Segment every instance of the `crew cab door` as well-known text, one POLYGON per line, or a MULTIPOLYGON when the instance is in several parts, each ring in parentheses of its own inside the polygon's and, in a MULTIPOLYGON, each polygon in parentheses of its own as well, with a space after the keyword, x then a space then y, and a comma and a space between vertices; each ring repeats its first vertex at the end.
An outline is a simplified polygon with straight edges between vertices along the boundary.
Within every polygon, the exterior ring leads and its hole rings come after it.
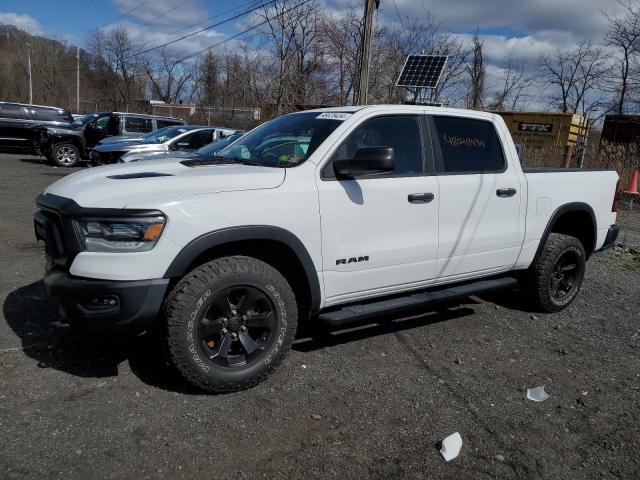
POLYGON ((91 149, 102 139, 114 134, 109 133, 108 127, 113 117, 111 114, 106 114, 98 117, 86 125, 84 135, 87 149, 91 149))
POLYGON ((436 275, 441 278, 454 277, 471 277, 509 269, 515 262, 521 246, 523 232, 520 232, 521 180, 515 168, 509 164, 494 123, 490 120, 482 120, 475 118, 447 116, 431 116, 429 122, 436 161, 436 168, 440 186, 439 243, 436 275))
POLYGON ((378 116, 364 120, 344 137, 328 162, 322 165, 318 183, 322 237, 323 272, 326 306, 334 303, 388 293, 427 284, 434 278, 437 254, 439 189, 437 177, 433 176, 433 165, 424 116, 412 115, 378 116), (395 171, 379 174, 372 174, 345 179, 336 178, 333 164, 333 160, 351 158, 360 147, 393 147, 395 160, 395 171))

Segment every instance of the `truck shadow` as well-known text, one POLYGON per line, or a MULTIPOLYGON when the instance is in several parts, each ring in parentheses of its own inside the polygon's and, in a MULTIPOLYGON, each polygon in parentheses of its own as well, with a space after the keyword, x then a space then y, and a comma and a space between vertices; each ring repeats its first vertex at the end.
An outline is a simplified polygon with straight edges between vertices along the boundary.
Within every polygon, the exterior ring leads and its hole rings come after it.
MULTIPOLYGON (((186 383, 166 361, 160 339, 154 334, 135 335, 95 333, 77 331, 63 324, 57 310, 56 302, 47 293, 41 280, 11 291, 3 304, 3 314, 8 325, 21 340, 21 348, 25 355, 34 360, 39 368, 52 368, 81 378, 101 378, 118 376, 121 370, 129 369, 145 384, 168 391, 200 395, 200 391, 186 383)), ((476 313, 468 306, 478 302, 468 299, 461 302, 440 305, 436 311, 417 311, 399 316, 387 316, 338 328, 331 328, 323 326, 301 328, 292 348, 297 351, 307 352, 436 323, 455 319, 476 313)))
POLYGON ((61 323, 55 300, 48 295, 41 280, 12 291, 7 297, 3 306, 4 317, 8 325, 21 340, 25 355, 35 360, 39 368, 52 368, 83 378, 100 378, 117 376, 120 370, 128 368, 144 383, 164 390, 197 394, 202 394, 182 380, 166 361, 158 338, 150 333, 145 335, 93 333, 76 331, 61 323))

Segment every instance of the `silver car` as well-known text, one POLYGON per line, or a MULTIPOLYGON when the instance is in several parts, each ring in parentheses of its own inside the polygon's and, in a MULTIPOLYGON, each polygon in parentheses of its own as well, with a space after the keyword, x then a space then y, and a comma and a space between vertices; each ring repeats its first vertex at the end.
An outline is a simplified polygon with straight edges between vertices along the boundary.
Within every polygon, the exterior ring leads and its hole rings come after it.
POLYGON ((235 130, 221 129, 217 127, 187 125, 183 126, 169 127, 157 131, 140 138, 106 143, 95 146, 90 155, 90 163, 94 166, 116 163, 126 154, 137 154, 159 152, 194 151, 214 141, 227 132, 231 133, 235 130))

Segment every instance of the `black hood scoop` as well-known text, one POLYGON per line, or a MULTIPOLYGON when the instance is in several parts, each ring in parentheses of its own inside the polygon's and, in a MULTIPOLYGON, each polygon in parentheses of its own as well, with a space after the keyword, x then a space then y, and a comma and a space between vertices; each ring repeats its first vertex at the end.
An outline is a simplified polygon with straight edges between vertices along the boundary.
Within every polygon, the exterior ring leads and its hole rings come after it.
POLYGON ((155 172, 138 172, 140 173, 135 173, 123 174, 108 176, 105 178, 114 179, 134 179, 145 178, 158 177, 173 176, 172 174, 155 172))

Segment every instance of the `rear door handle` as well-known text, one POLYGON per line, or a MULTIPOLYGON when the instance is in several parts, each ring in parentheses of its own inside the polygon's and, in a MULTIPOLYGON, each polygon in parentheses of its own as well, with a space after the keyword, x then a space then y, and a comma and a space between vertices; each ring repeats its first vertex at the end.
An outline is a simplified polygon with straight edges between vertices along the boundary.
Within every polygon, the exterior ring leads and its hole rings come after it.
POLYGON ((514 196, 517 192, 515 188, 503 188, 497 190, 496 193, 498 197, 510 197, 514 196))
POLYGON ((408 201, 411 203, 428 203, 432 201, 435 197, 433 193, 414 193, 416 194, 412 194, 408 195, 408 201))

